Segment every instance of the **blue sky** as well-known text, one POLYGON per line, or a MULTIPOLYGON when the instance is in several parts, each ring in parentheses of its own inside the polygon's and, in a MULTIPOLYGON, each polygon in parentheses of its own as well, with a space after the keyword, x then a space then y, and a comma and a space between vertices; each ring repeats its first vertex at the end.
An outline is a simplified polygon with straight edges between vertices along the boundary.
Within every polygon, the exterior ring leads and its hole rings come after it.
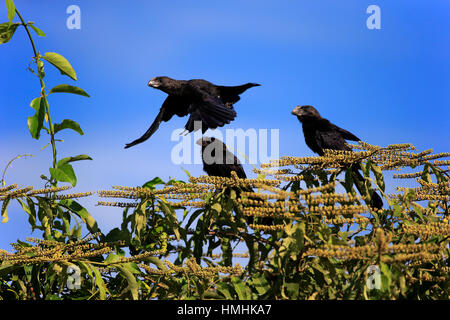
MULTIPOLYGON (((204 78, 216 84, 229 85, 256 82, 263 86, 248 90, 235 106, 238 116, 226 129, 280 129, 280 155, 309 156, 313 154, 305 145, 300 125, 290 112, 296 105, 312 104, 326 117, 369 143, 384 146, 389 144, 411 142, 421 150, 433 148, 435 152, 449 152, 450 52, 450 2, 443 0, 419 1, 415 0, 281 1, 132 1, 87 1, 15 0, 16 6, 27 21, 32 21, 48 35, 44 38, 34 37, 39 52, 55 51, 65 56, 76 70, 78 77, 77 83, 62 75, 47 64, 45 81, 49 88, 62 82, 78 86, 91 94, 90 98, 73 95, 55 94, 48 98, 54 123, 68 118, 77 121, 85 132, 83 137, 69 130, 59 136, 66 141, 58 145, 59 158, 81 154, 89 154, 94 160, 73 164, 79 180, 76 191, 95 191, 109 188, 113 185, 140 185, 156 176, 166 180, 170 177, 187 178, 180 166, 171 162, 171 151, 176 142, 170 141, 171 131, 184 126, 187 119, 175 118, 163 124, 149 141, 126 150, 122 147, 145 132, 157 113, 166 95, 147 86, 148 80, 155 76, 165 75, 178 79, 204 78), (81 30, 69 30, 66 26, 66 8, 74 3, 81 8, 81 30), (369 30, 366 26, 366 8, 373 3, 381 8, 381 30, 369 30)), ((33 54, 24 30, 19 28, 11 41, 0 46, 0 106, 1 110, 0 123, 0 168, 18 154, 31 153, 35 157, 17 160, 7 172, 6 182, 27 186, 42 187, 41 173, 47 174, 51 161, 50 148, 39 150, 49 141, 44 133, 38 142, 30 137, 26 122, 28 116, 34 115, 28 103, 39 94, 39 80, 25 69, 33 54)), ((0 225, 0 248, 8 249, 11 242, 29 235, 26 215, 15 204, 8 210, 10 222, 0 225)), ((81 201, 97 220, 102 230, 107 231, 121 222, 121 209, 96 207, 97 196, 81 201)), ((201 165, 182 165, 194 175, 202 175, 201 165)), ((7 21, 5 6, 0 4, 1 21, 7 21)), ((248 175, 252 177, 251 166, 245 165, 248 175)))

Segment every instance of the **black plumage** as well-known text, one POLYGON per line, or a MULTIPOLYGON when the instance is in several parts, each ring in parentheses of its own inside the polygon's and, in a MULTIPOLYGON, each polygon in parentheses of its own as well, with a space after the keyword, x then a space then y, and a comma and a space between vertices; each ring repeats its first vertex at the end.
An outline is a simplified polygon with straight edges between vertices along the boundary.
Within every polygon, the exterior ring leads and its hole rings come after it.
MULTIPOLYGON (((247 177, 242 165, 237 157, 227 149, 226 145, 220 140, 213 137, 203 137, 196 142, 202 147, 202 154, 203 170, 210 176, 215 176, 231 178, 233 170, 240 179, 246 179, 247 177)), ((248 192, 253 192, 253 189, 249 186, 232 187, 232 189, 236 192, 236 195, 239 199, 241 191, 248 192)), ((261 218, 261 224, 268 225, 272 224, 273 219, 269 218, 261 218)), ((253 224, 254 220, 252 216, 246 217, 249 224, 253 224)), ((261 200, 258 198, 253 198, 256 200, 261 200)), ((251 195, 248 199, 252 199, 251 195)))
MULTIPOLYGON (((292 110, 292 114, 295 115, 302 124, 305 141, 309 148, 314 152, 322 156, 324 155, 324 149, 339 150, 344 150, 351 151, 351 148, 346 144, 346 140, 356 141, 360 141, 360 139, 350 132, 337 126, 321 116, 317 110, 312 106, 307 105, 305 106, 298 106, 292 110)), ((381 197, 375 192, 373 192, 370 205, 378 209, 382 209, 383 203, 381 197)), ((364 178, 358 170, 359 165, 355 164, 351 168, 359 181, 363 182, 364 178)), ((361 190, 357 190, 361 193, 361 190)))
POLYGON ((238 177, 245 180, 247 177, 245 172, 238 158, 233 153, 229 151, 224 143, 220 140, 213 137, 203 137, 196 142, 202 147, 202 154, 203 170, 210 176, 215 176, 231 178, 232 171, 235 171, 238 177))
POLYGON ((196 121, 201 121, 201 128, 203 133, 208 129, 213 129, 224 126, 234 120, 236 116, 236 112, 233 107, 233 104, 240 100, 240 95, 248 89, 260 85, 255 83, 249 83, 238 86, 219 86, 202 79, 184 80, 177 80, 166 77, 155 77, 148 82, 148 86, 158 89, 168 94, 168 96, 162 105, 158 114, 148 130, 141 137, 130 143, 126 144, 125 149, 143 142, 151 137, 158 128, 162 121, 167 122, 175 115, 182 117, 189 115, 190 116, 184 128, 189 132, 199 129, 194 126, 196 121))

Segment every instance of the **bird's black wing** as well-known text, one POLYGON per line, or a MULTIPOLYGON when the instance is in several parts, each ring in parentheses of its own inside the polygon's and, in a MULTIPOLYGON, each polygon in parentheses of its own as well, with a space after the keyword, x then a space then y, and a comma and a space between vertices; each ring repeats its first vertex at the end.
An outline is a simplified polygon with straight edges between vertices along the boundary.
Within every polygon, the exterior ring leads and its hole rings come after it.
POLYGON ((360 141, 360 139, 350 132, 333 124, 330 124, 333 130, 337 132, 346 140, 356 141, 360 141))
POLYGON ((315 141, 318 147, 323 150, 323 149, 342 150, 351 150, 346 144, 346 140, 360 141, 358 140, 360 139, 348 131, 337 126, 333 124, 326 119, 321 118, 314 121, 315 133, 315 141))
POLYGON ((329 122, 327 119, 321 118, 313 121, 312 129, 309 130, 315 133, 311 134, 310 140, 313 140, 312 143, 315 144, 316 150, 312 149, 320 155, 323 155, 323 149, 342 150, 348 150, 344 138, 339 131, 335 129, 336 126, 329 122))
POLYGON ((221 127, 235 119, 236 113, 234 109, 226 107, 220 99, 213 96, 198 88, 194 88, 196 97, 191 103, 189 108, 189 112, 191 115, 184 128, 189 132, 195 131, 194 124, 195 121, 201 121, 202 125, 202 131, 205 132, 208 128, 214 129, 218 127, 221 127))
POLYGON ((189 102, 184 100, 180 97, 169 95, 166 99, 161 107, 159 112, 157 116, 147 131, 139 138, 130 143, 126 144, 125 148, 128 148, 145 141, 150 138, 159 127, 162 121, 168 122, 175 114, 180 117, 188 115, 189 102))
POLYGON ((217 89, 219 92, 220 99, 226 104, 233 104, 240 100, 240 99, 239 95, 246 91, 248 89, 255 86, 260 86, 259 84, 253 83, 248 83, 243 85, 237 86, 217 86, 217 89))
POLYGON ((227 168, 228 172, 229 171, 227 176, 231 178, 231 171, 235 171, 239 179, 246 179, 247 177, 242 165, 241 164, 239 160, 234 154, 227 150, 225 150, 224 159, 227 163, 223 165, 228 167, 227 168), (233 163, 229 163, 229 162, 231 162, 233 163))

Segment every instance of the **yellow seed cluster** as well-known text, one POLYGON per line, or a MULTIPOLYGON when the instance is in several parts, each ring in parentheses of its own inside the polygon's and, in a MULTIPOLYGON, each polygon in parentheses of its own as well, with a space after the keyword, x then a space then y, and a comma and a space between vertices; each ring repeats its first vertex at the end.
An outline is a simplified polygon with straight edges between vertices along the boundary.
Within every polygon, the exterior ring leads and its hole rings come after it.
POLYGON ((321 204, 321 203, 326 204, 341 202, 355 202, 360 200, 364 197, 361 197, 354 193, 338 194, 340 193, 324 193, 326 194, 315 195, 311 195, 303 197, 306 202, 309 206, 321 204))
POLYGON ((84 192, 82 193, 77 193, 61 195, 55 195, 52 197, 50 198, 58 200, 71 199, 86 197, 90 196, 94 193, 92 192, 84 192))
POLYGON ((99 201, 98 200, 97 205, 102 206, 106 206, 123 207, 121 208, 130 207, 137 207, 138 205, 138 203, 134 203, 120 202, 109 202, 99 201))
POLYGON ((404 225, 403 227, 403 231, 408 234, 412 234, 425 238, 442 235, 443 236, 450 236, 450 225, 448 224, 442 223, 436 222, 438 223, 432 223, 424 225, 404 225))
POLYGON ((55 200, 74 199, 76 198, 87 197, 93 194, 93 192, 88 192, 68 194, 63 195, 57 194, 58 192, 65 191, 72 188, 72 186, 52 187, 51 188, 35 189, 31 186, 17 189, 18 187, 17 183, 0 189, 0 201, 3 201, 7 199, 12 199, 16 198, 29 197, 39 195, 45 195, 48 199, 55 200))
POLYGON ((250 208, 245 208, 243 212, 245 216, 266 217, 279 218, 292 219, 296 219, 295 214, 290 212, 286 212, 281 208, 256 208, 248 207, 250 208))
POLYGON ((162 198, 167 200, 168 199, 187 200, 198 199, 202 199, 205 197, 205 193, 192 193, 190 194, 167 194, 162 197, 162 198))
MULTIPOLYGON (((356 145, 349 146, 354 150, 364 150, 360 152, 341 150, 324 150, 324 156, 318 157, 284 157, 274 160, 267 164, 264 164, 260 167, 265 168, 304 165, 308 165, 312 168, 333 169, 341 168, 350 164, 360 162, 369 158, 374 163, 382 170, 392 170, 401 168, 407 166, 416 166, 428 163, 433 160, 432 164, 440 166, 448 165, 450 161, 446 160, 434 160, 449 157, 450 153, 446 153, 430 154, 434 151, 430 149, 419 153, 407 152, 409 150, 417 150, 412 144, 402 144, 390 145, 384 148, 378 146, 374 146, 361 141, 356 145)), ((404 177, 408 177, 406 174, 404 177)))
POLYGON ((6 186, 4 187, 0 187, 0 196, 9 191, 10 190, 18 188, 18 185, 17 184, 13 184, 13 185, 6 186))
POLYGON ((323 248, 311 248, 307 250, 304 254, 304 256, 331 257, 348 260, 351 259, 367 260, 369 257, 373 257, 376 252, 376 247, 373 245, 368 245, 356 247, 344 246, 338 246, 336 245, 332 246, 330 245, 323 248))
POLYGON ((334 181, 329 183, 328 183, 319 187, 310 188, 306 190, 300 190, 296 192, 296 194, 301 195, 306 194, 319 192, 323 192, 329 190, 334 190, 336 182, 334 181))
POLYGON ((133 191, 112 190, 101 190, 97 192, 100 197, 109 198, 116 198, 133 199, 138 199, 137 192, 133 191))
POLYGON ((189 180, 192 183, 198 184, 201 183, 211 184, 220 187, 229 187, 250 185, 252 186, 256 184, 261 185, 261 184, 270 186, 274 186, 278 185, 282 182, 278 180, 264 179, 240 179, 235 175, 231 178, 224 177, 210 176, 190 177, 189 180))
POLYGON ((292 170, 288 169, 262 169, 254 168, 253 171, 254 173, 264 175, 270 175, 284 177, 284 175, 293 173, 292 170))
POLYGON ((437 166, 443 166, 450 165, 450 160, 435 160, 437 161, 433 161, 432 163, 437 166))
POLYGON ((326 224, 355 224, 367 223, 371 221, 366 217, 358 215, 351 218, 347 218, 343 217, 344 216, 329 219, 325 217, 323 218, 323 222, 326 224))
POLYGON ((291 176, 278 175, 280 174, 276 175, 275 174, 276 179, 287 182, 301 181, 304 180, 304 176, 301 175, 291 176))
POLYGON ((61 191, 65 191, 72 188, 72 186, 64 186, 60 187, 56 187, 40 189, 37 189, 29 191, 27 194, 29 196, 40 194, 45 194, 56 193, 61 191))
POLYGON ((186 260, 185 266, 176 266, 171 262, 167 260, 163 261, 168 268, 164 270, 152 268, 144 264, 138 265, 145 270, 150 274, 165 275, 184 274, 197 276, 203 278, 208 278, 212 277, 221 273, 230 274, 238 276, 243 273, 242 267, 238 264, 232 267, 203 267, 198 264, 197 263, 194 258, 186 260))
POLYGON ((173 202, 167 201, 168 204, 172 206, 181 206, 198 207, 200 208, 205 206, 205 202, 203 201, 194 201, 186 200, 188 201, 173 202))
MULTIPOLYGON (((249 257, 249 253, 247 252, 245 253, 234 253, 233 252, 232 257, 239 258, 247 258, 249 257)), ((224 254, 212 254, 208 257, 210 257, 214 259, 219 259, 224 256, 222 255, 224 254)))
POLYGON ((19 264, 36 264, 40 263, 64 261, 66 262, 79 260, 101 255, 106 254, 112 251, 111 243, 99 243, 95 244, 87 243, 99 235, 97 233, 86 239, 70 243, 66 243, 54 241, 32 238, 27 238, 27 241, 37 244, 27 247, 25 247, 17 243, 11 244, 16 251, 17 252, 12 253, 5 251, 0 251, 0 262, 5 262, 12 265, 19 264))
POLYGON ((405 179, 416 178, 422 176, 423 172, 415 172, 413 173, 397 174, 393 174, 393 178, 400 179, 405 179))
MULTIPOLYGON (((18 198, 26 196, 28 192, 32 190, 33 188, 32 186, 28 186, 28 187, 16 189, 14 188, 8 190, 1 193, 0 194, 0 200, 11 199, 18 198)), ((14 185, 12 186, 16 186, 18 185, 14 185)))
POLYGON ((166 253, 167 247, 165 246, 159 250, 156 250, 150 251, 140 254, 125 258, 122 258, 116 261, 112 262, 112 264, 125 263, 132 262, 141 261, 149 257, 153 256, 162 255, 166 253))
POLYGON ((433 276, 427 273, 424 273, 424 274, 418 277, 414 277, 407 275, 406 276, 408 282, 411 283, 421 282, 425 281, 436 282, 447 282, 447 284, 450 280, 450 278, 448 275, 447 277, 443 276, 433 276))
MULTIPOLYGON (((342 205, 340 206, 323 206, 321 207, 317 206, 313 206, 309 208, 303 208, 304 211, 312 214, 323 215, 355 215, 361 213, 368 212, 369 208, 365 205, 342 205)), ((302 211, 301 207, 296 209, 292 208, 290 210, 298 210, 298 212, 302 211)))
POLYGON ((378 259, 384 263, 407 262, 413 262, 417 264, 421 264, 426 262, 442 260, 443 256, 441 252, 445 249, 445 245, 440 245, 432 243, 397 244, 390 244, 392 238, 392 234, 386 232, 379 228, 375 231, 375 235, 371 243, 363 246, 337 245, 326 245, 322 248, 309 248, 304 254, 304 256, 331 257, 342 259, 350 259, 369 260, 374 261, 378 259))
POLYGON ((264 231, 269 232, 280 231, 284 229, 284 226, 282 225, 272 225, 272 226, 253 224, 248 225, 253 229, 256 230, 264 231))

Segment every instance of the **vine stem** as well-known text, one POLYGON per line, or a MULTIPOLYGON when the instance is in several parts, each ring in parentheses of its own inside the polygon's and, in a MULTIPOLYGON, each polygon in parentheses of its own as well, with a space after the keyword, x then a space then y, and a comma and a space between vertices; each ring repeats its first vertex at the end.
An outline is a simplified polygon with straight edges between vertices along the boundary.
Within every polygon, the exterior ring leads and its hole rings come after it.
MULTIPOLYGON (((54 127, 51 118, 49 109, 49 105, 47 100, 47 96, 45 92, 45 84, 43 78, 38 71, 39 80, 40 78, 41 91, 41 95, 45 105, 47 117, 49 124, 50 138, 52 147, 53 157, 53 168, 55 168, 57 163, 55 138, 54 137, 54 127)), ((27 24, 22 17, 16 8, 15 11, 22 23, 22 24, 26 30, 28 36, 31 43, 34 54, 34 58, 39 69, 38 63, 40 60, 40 56, 36 49, 33 39, 27 24)), ((53 186, 57 184, 56 180, 53 184, 53 186)))

